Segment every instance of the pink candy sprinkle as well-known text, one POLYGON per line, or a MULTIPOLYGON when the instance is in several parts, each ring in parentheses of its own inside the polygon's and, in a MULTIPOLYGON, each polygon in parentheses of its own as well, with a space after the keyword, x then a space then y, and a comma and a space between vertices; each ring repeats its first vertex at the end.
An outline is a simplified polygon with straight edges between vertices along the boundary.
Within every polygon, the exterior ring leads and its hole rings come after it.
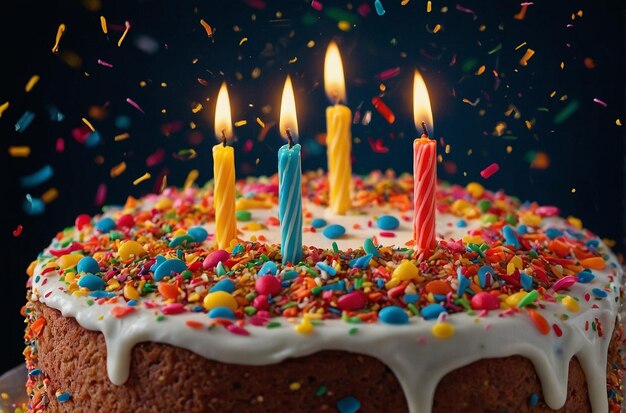
POLYGON ((106 197, 107 189, 106 184, 102 183, 98 186, 96 193, 94 201, 95 206, 100 206, 104 204, 106 197))
POLYGON ((226 326, 227 330, 228 330, 232 333, 238 335, 240 335, 247 336, 251 334, 245 329, 234 324, 229 324, 231 325, 226 326))
POLYGON ((606 108, 609 105, 603 101, 597 98, 595 98, 592 100, 596 103, 597 103, 606 108))
POLYGON ((395 68, 388 69, 382 72, 375 76, 380 80, 383 81, 399 75, 400 73, 400 68, 398 67, 393 67, 395 68))
POLYGON ((163 314, 169 315, 173 314, 177 314, 181 313, 185 311, 184 305, 181 303, 175 303, 164 306, 161 310, 163 314))
POLYGON ((393 232, 387 231, 383 231, 378 234, 382 237, 389 238, 393 238, 395 237, 395 233, 393 232))
POLYGON ((56 149, 57 153, 61 153, 64 152, 65 147, 65 143, 63 138, 59 137, 56 142, 56 149))
POLYGON ((536 209, 537 216, 538 215, 542 217, 550 217, 559 215, 560 211, 558 207, 552 206, 541 206, 536 209))
POLYGON ((149 155, 146 159, 146 166, 148 167, 152 167, 162 162, 165 156, 165 152, 162 148, 158 148, 153 154, 149 155))
POLYGON ((552 289, 556 292, 565 289, 567 289, 573 285, 577 282, 577 277, 575 276, 567 276, 560 279, 553 284, 552 289))
POLYGON ((113 65, 107 62, 100 59, 97 60, 98 64, 99 64, 105 67, 112 68, 113 66, 113 65))
POLYGON ((493 295, 485 292, 480 292, 471 297, 470 303, 472 308, 478 310, 494 310, 499 309, 500 306, 499 299, 493 295))
POLYGON ((139 111, 143 114, 145 114, 144 110, 133 100, 130 98, 126 98, 126 102, 128 103, 139 111))
POLYGON ((316 0, 312 0, 311 5, 312 8, 318 11, 321 11, 323 7, 323 6, 320 2, 316 0))
POLYGON ((499 166, 497 163, 493 163, 487 167, 480 172, 480 175, 485 179, 487 179, 500 170, 499 166))

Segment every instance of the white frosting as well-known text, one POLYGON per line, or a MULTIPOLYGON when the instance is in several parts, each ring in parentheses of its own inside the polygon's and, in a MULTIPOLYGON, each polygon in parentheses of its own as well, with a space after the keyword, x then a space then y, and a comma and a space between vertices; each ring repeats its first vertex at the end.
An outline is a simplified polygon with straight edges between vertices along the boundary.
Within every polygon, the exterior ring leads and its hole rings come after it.
MULTIPOLYGON (((287 358, 304 356, 324 350, 341 350, 372 356, 382 361, 393 371, 402 387, 411 413, 425 413, 431 410, 435 390, 441 378, 455 369, 481 359, 521 355, 532 361, 541 382, 545 401, 553 410, 562 407, 566 400, 569 362, 576 355, 585 373, 592 409, 596 413, 607 412, 606 375, 607 353, 618 310, 622 272, 614 256, 610 252, 606 270, 594 271, 596 278, 589 284, 576 283, 567 294, 581 297, 592 289, 610 287, 609 297, 600 300, 580 301, 580 312, 568 313, 562 304, 542 301, 545 308, 539 311, 551 324, 557 323, 563 333, 560 338, 552 331, 547 335, 540 334, 525 311, 512 315, 503 315, 501 311, 492 311, 485 317, 471 316, 465 313, 451 314, 446 320, 455 327, 455 334, 447 340, 436 339, 430 332, 436 321, 412 317, 408 325, 364 324, 349 324, 341 320, 328 320, 306 335, 297 333, 287 318, 277 318, 283 327, 270 329, 246 324, 249 336, 236 335, 222 328, 210 329, 193 329, 184 324, 190 319, 209 325, 206 313, 188 313, 166 316, 164 321, 157 321, 154 311, 138 306, 137 311, 123 318, 111 316, 112 304, 88 305, 84 297, 73 296, 63 292, 65 285, 54 271, 33 280, 35 297, 48 306, 60 310, 64 317, 73 317, 86 329, 102 332, 106 340, 108 374, 113 384, 122 385, 128 378, 132 346, 142 342, 166 343, 192 351, 208 359, 228 363, 258 365, 278 363, 287 358), (589 327, 596 318, 602 322, 603 338, 589 327), (561 320, 559 316, 565 313, 571 314, 568 320, 561 320), (359 328, 356 334, 348 334, 352 327, 359 328), (614 282, 609 283, 609 273, 615 274, 614 282)), ((399 218, 400 226, 395 232, 396 238, 377 238, 380 244, 402 246, 412 236, 411 223, 403 219, 401 214, 391 209, 370 208, 365 215, 326 216, 328 224, 339 223, 347 228, 347 236, 337 241, 339 248, 360 247, 364 239, 380 233, 373 222, 370 228, 367 223, 375 215, 391 214, 399 218), (359 224, 362 229, 353 229, 353 224, 359 224)), ((437 214, 438 239, 461 238, 469 228, 457 228, 455 215, 437 214)), ((328 248, 332 242, 319 232, 304 232, 304 244, 328 248)), ((243 239, 262 234, 271 242, 278 242, 280 237, 278 225, 259 231, 243 231, 243 239)), ((267 217, 278 215, 275 208, 270 210, 252 209, 253 221, 264 222, 267 217)), ((305 207, 316 217, 325 216, 321 208, 310 204, 305 207)), ((563 226, 561 218, 544 219, 544 225, 563 226)), ((469 226, 479 226, 478 220, 468 221, 469 226)), ((41 273, 41 264, 36 270, 36 275, 41 273)), ((125 304, 121 297, 118 304, 125 304)))

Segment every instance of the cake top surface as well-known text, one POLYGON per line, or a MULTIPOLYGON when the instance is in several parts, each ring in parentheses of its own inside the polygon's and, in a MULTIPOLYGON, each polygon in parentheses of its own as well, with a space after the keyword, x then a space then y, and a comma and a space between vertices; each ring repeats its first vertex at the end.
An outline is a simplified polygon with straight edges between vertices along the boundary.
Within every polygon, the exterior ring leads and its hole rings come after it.
MULTIPOLYGON (((455 363, 477 357, 517 354, 521 351, 515 344, 502 348, 502 341, 516 338, 548 349, 568 334, 577 336, 543 363, 562 373, 564 359, 581 351, 583 341, 608 340, 620 297, 621 270, 607 246, 575 218, 561 219, 558 208, 520 201, 501 192, 490 192, 476 182, 463 187, 441 183, 436 194, 438 246, 429 258, 416 256, 411 241, 412 176, 377 172, 354 179, 353 210, 342 216, 331 214, 327 207, 327 179, 323 173, 309 172, 303 175, 304 248, 302 262, 281 265, 277 211, 277 177, 253 178, 238 182, 237 213, 239 236, 226 250, 215 249, 213 196, 210 182, 204 188, 166 189, 163 193, 138 199, 129 198, 124 206, 110 207, 99 217, 78 216, 75 227, 65 228, 30 267, 32 299, 42 301, 77 319, 84 327, 108 332, 104 324, 116 325, 120 331, 133 325, 145 334, 116 335, 120 349, 109 348, 109 374, 113 381, 124 382, 123 352, 142 337, 178 345, 219 360, 235 363, 247 346, 243 341, 274 334, 292 341, 290 350, 262 347, 249 363, 262 364, 327 348, 344 348, 386 357, 358 344, 345 345, 350 336, 369 337, 361 345, 395 335, 400 343, 443 349, 450 339, 473 340, 491 330, 506 329, 512 338, 478 339, 482 349, 475 355, 463 354, 440 369, 442 374, 455 363), (187 342, 208 329, 225 337, 223 352, 214 341, 212 351, 187 342)), ((557 405, 562 397, 557 375, 538 369, 549 404, 557 405)), ((388 362, 401 381, 403 366, 388 362)))

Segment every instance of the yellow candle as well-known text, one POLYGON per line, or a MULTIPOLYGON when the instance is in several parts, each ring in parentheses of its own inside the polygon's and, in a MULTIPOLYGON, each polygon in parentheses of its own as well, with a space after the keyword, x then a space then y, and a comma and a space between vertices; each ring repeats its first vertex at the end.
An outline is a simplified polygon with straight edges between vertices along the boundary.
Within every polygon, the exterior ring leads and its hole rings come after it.
POLYGON ((226 145, 227 139, 232 137, 232 127, 230 105, 225 82, 221 87, 218 95, 216 108, 215 129, 216 136, 223 141, 214 146, 212 151, 214 164, 214 198, 216 237, 218 248, 224 249, 229 247, 231 241, 237 237, 235 199, 235 177, 234 148, 226 145))
POLYGON ((336 104, 327 108, 326 112, 327 130, 326 141, 327 145, 329 190, 329 204, 332 211, 338 214, 344 214, 351 206, 351 125, 352 113, 348 107, 339 103, 346 100, 344 74, 340 55, 336 43, 330 42, 325 59, 324 75, 326 95, 336 104))

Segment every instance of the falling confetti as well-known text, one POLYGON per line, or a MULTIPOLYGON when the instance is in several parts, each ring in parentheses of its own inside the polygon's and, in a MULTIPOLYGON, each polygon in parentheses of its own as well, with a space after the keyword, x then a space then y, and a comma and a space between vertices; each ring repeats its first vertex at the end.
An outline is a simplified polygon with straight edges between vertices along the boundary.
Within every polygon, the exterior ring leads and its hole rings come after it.
POLYGON ((118 42, 118 47, 121 47, 123 41, 128 33, 131 26, 129 22, 127 21, 125 21, 125 29, 123 33, 118 42))
POLYGON ((52 177, 54 172, 52 167, 49 165, 47 165, 42 168, 33 174, 24 176, 20 178, 20 185, 24 188, 31 188, 39 185, 44 182, 48 180, 52 177))
POLYGON ((23 228, 23 226, 18 224, 16 228, 12 233, 14 237, 18 237, 22 234, 23 228))
POLYGON ((488 179, 489 178, 497 172, 500 170, 499 165, 496 163, 492 163, 480 172, 480 174, 484 179, 488 179))
POLYGON ((609 105, 603 101, 597 98, 594 98, 593 101, 598 104, 606 108, 609 105))
POLYGON ((522 57, 519 62, 521 66, 527 66, 528 61, 532 58, 535 53, 536 52, 532 49, 528 48, 524 55, 522 57))
POLYGON ((381 16, 385 14, 385 10, 383 5, 381 1, 379 0, 375 0, 375 3, 374 3, 376 11, 378 16, 381 16))
POLYGON ((107 187, 106 184, 102 183, 98 185, 95 196, 94 200, 94 204, 97 206, 101 206, 105 203, 107 191, 107 187))
POLYGON ((147 172, 145 174, 138 178, 133 181, 133 185, 136 186, 145 181, 151 178, 151 174, 147 172))
POLYGON ((196 169, 192 169, 188 174, 185 180, 184 186, 183 186, 185 189, 191 187, 198 177, 200 172, 196 169))
POLYGON ((35 114, 33 112, 27 111, 19 118, 15 125, 15 131, 21 133, 23 133, 30 125, 34 119, 35 118, 35 114))
POLYGON ((28 146, 10 146, 8 150, 11 157, 19 157, 23 158, 29 156, 31 152, 31 148, 28 146))
POLYGON ((98 58, 97 63, 100 65, 105 66, 103 67, 113 68, 113 65, 103 60, 99 59, 98 58))
POLYGON ((200 22, 203 27, 205 30, 209 38, 213 38, 213 36, 214 32, 212 28, 205 20, 201 19, 200 22))
POLYGON ((101 28, 104 34, 108 34, 108 31, 106 19, 105 17, 101 15, 100 18, 101 28))
POLYGON ((126 98, 126 102, 128 103, 139 111, 143 114, 145 114, 144 110, 133 100, 130 98, 126 98))
POLYGON ((7 101, 0 105, 0 119, 5 111, 9 108, 9 101, 7 101))
POLYGON ((83 121, 92 132, 95 132, 95 129, 91 123, 87 119, 83 117, 81 120, 83 121))
POLYGON ((66 27, 64 23, 60 24, 57 31, 55 43, 52 49, 53 54, 54 53, 58 53, 59 49, 59 43, 66 29, 66 27))
POLYGON ((25 86, 25 92, 28 93, 31 91, 38 82, 40 80, 40 76, 38 75, 33 75, 29 80, 25 86))
POLYGON ((111 178, 115 178, 119 176, 125 171, 127 166, 125 162, 123 160, 122 162, 118 164, 111 168, 110 173, 111 178))
POLYGON ((393 124, 395 120, 395 116, 391 109, 382 101, 383 100, 376 95, 371 101, 372 105, 376 108, 379 113, 389 124, 393 124))

